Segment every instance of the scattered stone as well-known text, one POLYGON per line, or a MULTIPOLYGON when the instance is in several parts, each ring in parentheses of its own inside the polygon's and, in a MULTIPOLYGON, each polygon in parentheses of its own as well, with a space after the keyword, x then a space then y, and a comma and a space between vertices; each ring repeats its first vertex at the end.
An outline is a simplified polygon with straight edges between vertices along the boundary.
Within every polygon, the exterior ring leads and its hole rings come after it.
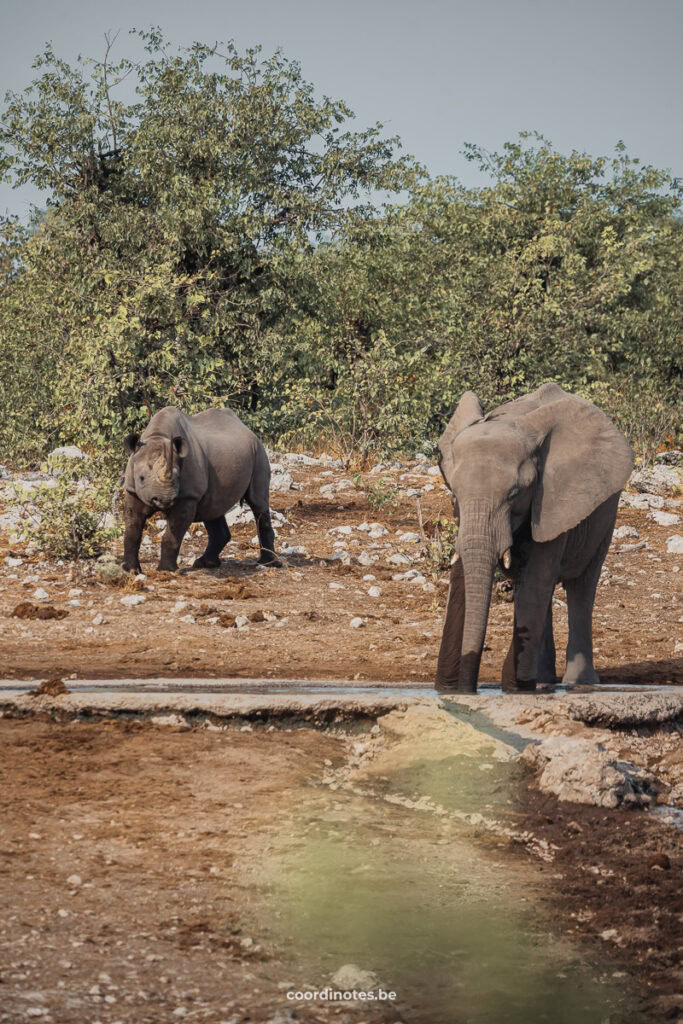
POLYGON ((331 981, 334 988, 343 991, 363 991, 368 992, 373 991, 379 987, 379 982, 377 976, 371 971, 362 970, 358 965, 352 963, 348 963, 339 968, 331 977, 331 981))
POLYGON ((368 535, 372 539, 377 539, 386 535, 389 533, 389 530, 380 523, 372 523, 368 535))
POLYGON ((59 476, 62 469, 60 465, 61 460, 82 460, 89 461, 89 456, 78 447, 74 445, 69 446, 58 447, 48 454, 47 459, 48 470, 55 476, 59 476))
POLYGON ((47 591, 43 588, 38 587, 34 592, 32 596, 36 600, 46 600, 49 596, 47 591))
POLYGON ((666 503, 664 497, 657 495, 648 493, 636 494, 624 493, 620 496, 619 505, 641 510, 658 509, 664 508, 666 503))
POLYGON ((117 562, 114 555, 108 552, 99 557, 95 564, 95 572, 103 581, 112 582, 123 579, 126 573, 122 566, 117 562))
POLYGON ((396 565, 401 565, 410 564, 411 559, 405 555, 401 553, 395 553, 388 557, 389 564, 396 565))
POLYGON ((398 537, 398 541, 401 543, 417 543, 420 541, 420 537, 418 533, 414 532, 407 532, 401 533, 398 537))
POLYGON ((293 477, 289 472, 279 465, 272 465, 271 469, 270 492, 277 491, 279 492, 292 490, 294 485, 293 477))
POLYGON ((613 539, 639 538, 638 530, 633 525, 623 525, 616 528, 613 533, 613 539))
POLYGON ((372 574, 367 574, 363 576, 363 581, 366 582, 371 582, 376 580, 376 576, 372 574))
POLYGON ((10 568, 16 568, 22 565, 25 561, 21 558, 8 556, 5 559, 5 564, 10 568))
POLYGON ((105 618, 100 612, 93 617, 92 622, 93 626, 99 626, 105 623, 105 618))
POLYGON ((184 609, 188 607, 189 601, 182 599, 178 599, 175 603, 172 609, 173 614, 180 614, 184 609))
POLYGON ((328 585, 329 589, 334 590, 341 590, 345 589, 344 585, 341 584, 336 582, 330 582, 328 585))
POLYGON ((371 555, 364 550, 358 555, 358 562, 360 565, 367 566, 373 565, 377 561, 377 557, 371 555))
POLYGON ((636 543, 630 544, 622 544, 617 549, 617 553, 621 554, 634 552, 649 547, 647 539, 646 539, 636 543))
POLYGON ((63 619, 70 613, 65 609, 57 609, 50 605, 37 605, 30 602, 22 602, 13 609, 9 617, 16 617, 22 619, 36 619, 40 620, 59 619, 63 619))
POLYGON ((304 556, 308 554, 307 549, 303 546, 296 546, 286 545, 281 548, 281 554, 286 555, 284 556, 299 555, 304 556))
POLYGON ((681 516, 676 514, 659 510, 656 510, 649 512, 648 517, 660 526, 671 526, 676 525, 681 522, 681 516))
POLYGON ((679 535, 673 535, 668 538, 667 537, 666 546, 667 553, 674 554, 683 554, 683 536, 679 535))
POLYGON ((631 476, 629 483, 632 488, 641 493, 671 494, 681 488, 682 480, 682 473, 677 467, 665 465, 660 462, 649 468, 636 470, 631 476))
POLYGON ((196 619, 194 615, 190 614, 186 614, 180 618, 180 621, 185 622, 189 624, 193 624, 196 623, 196 619))
POLYGON ((378 586, 371 586, 368 590, 368 595, 373 598, 379 598, 382 594, 382 589, 378 586))
POLYGON ((529 744, 520 756, 539 771, 538 786, 544 792, 554 794, 559 800, 612 808, 621 805, 649 806, 663 787, 653 775, 629 762, 619 761, 602 748, 601 744, 587 739, 560 737, 550 737, 537 745, 529 744))
POLYGON ((120 599, 121 604, 127 607, 135 607, 145 602, 146 598, 143 594, 129 594, 120 599))
POLYGON ((350 525, 341 525, 336 527, 331 528, 328 532, 329 533, 336 536, 347 536, 352 535, 353 529, 350 525))
POLYGON ((82 879, 80 875, 76 874, 71 874, 67 879, 67 884, 73 887, 78 887, 82 885, 82 879))
POLYGON ((683 466, 683 451, 676 449, 658 453, 655 457, 655 463, 671 466, 683 466))
POLYGON ((436 590, 436 586, 429 582, 427 582, 422 585, 423 592, 428 593, 434 593, 436 590))
POLYGON ((351 628, 357 629, 364 627, 365 624, 362 618, 356 617, 351 620, 350 624, 351 628))
POLYGON ((249 618, 245 615, 239 615, 235 617, 235 625, 237 629, 243 629, 248 628, 249 622, 249 618))

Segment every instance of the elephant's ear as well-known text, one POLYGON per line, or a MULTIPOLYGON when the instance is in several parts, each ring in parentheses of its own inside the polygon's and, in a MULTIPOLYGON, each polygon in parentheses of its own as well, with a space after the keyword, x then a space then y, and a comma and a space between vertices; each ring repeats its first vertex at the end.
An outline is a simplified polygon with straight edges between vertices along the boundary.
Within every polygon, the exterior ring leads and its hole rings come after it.
POLYGON ((567 395, 557 400, 541 406, 519 418, 516 423, 534 434, 539 458, 539 473, 532 504, 531 524, 534 541, 545 542, 574 527, 611 496, 623 488, 633 468, 633 454, 627 440, 601 410, 591 403, 576 396, 567 395))
POLYGON ((440 452, 439 465, 446 484, 451 488, 451 471, 453 463, 452 445, 456 438, 463 430, 484 418, 482 407, 476 395, 470 391, 466 391, 463 395, 439 441, 438 447, 440 452))

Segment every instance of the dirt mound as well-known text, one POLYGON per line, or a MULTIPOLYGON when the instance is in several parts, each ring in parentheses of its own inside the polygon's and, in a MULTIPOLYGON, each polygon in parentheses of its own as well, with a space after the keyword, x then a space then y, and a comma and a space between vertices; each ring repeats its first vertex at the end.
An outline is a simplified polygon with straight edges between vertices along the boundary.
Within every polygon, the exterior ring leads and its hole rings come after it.
POLYGON ((40 605, 25 601, 17 604, 10 614, 10 617, 16 617, 22 619, 38 619, 42 620, 57 619, 62 619, 68 616, 69 612, 65 609, 57 609, 51 605, 40 605))

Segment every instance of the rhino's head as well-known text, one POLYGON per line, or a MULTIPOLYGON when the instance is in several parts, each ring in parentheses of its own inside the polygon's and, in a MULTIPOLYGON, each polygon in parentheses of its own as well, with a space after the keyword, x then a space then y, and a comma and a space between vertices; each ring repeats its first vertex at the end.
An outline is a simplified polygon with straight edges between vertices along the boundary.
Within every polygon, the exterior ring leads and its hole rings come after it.
POLYGON ((141 440, 137 434, 131 434, 126 438, 124 445, 126 452, 131 455, 136 494, 145 504, 158 509, 168 509, 178 497, 180 486, 180 462, 187 455, 189 448, 186 439, 180 436, 171 438, 160 435, 151 435, 141 440))

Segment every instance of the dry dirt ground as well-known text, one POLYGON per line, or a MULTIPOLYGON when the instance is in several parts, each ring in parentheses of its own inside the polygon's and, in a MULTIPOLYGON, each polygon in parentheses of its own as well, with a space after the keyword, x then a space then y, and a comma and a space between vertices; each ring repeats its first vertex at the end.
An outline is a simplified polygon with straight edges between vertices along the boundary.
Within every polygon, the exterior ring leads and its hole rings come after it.
MULTIPOLYGON (((272 494, 272 505, 289 521, 278 530, 277 547, 304 547, 307 553, 287 555, 282 570, 257 568, 252 545, 253 523, 236 526, 220 570, 191 571, 186 564, 203 550, 205 533, 201 526, 184 542, 181 554, 186 566, 176 575, 156 573, 159 535, 153 524, 147 529, 152 543, 142 548, 142 565, 147 578, 135 584, 146 600, 135 608, 119 603, 129 589, 99 580, 92 562, 48 564, 0 536, 0 653, 4 677, 39 677, 54 673, 86 677, 216 676, 431 681, 434 675, 447 589, 447 572, 423 560, 418 543, 400 541, 401 533, 419 533, 416 498, 397 494, 397 505, 371 506, 367 487, 386 494, 391 487, 434 487, 420 497, 426 537, 431 540, 438 516, 451 516, 449 493, 427 466, 411 463, 363 479, 365 487, 342 490, 333 498, 321 497, 320 488, 350 476, 339 470, 322 475, 320 466, 292 471, 299 490, 272 494), (63 617, 49 620, 11 617, 20 604, 33 601, 37 587, 46 592, 36 602, 63 617), (356 526, 378 522, 389 532, 374 540, 356 526), (427 583, 391 579, 411 568, 419 569, 427 583), (342 545, 353 559, 349 566, 330 561, 342 545), (239 616, 248 616, 249 625, 241 630, 230 624, 239 616), (410 562, 392 565, 388 558, 402 552, 410 562), (349 536, 329 532, 341 525, 355 528, 349 536), (23 558, 21 566, 7 567, 6 557, 23 558), (370 565, 357 564, 362 553, 378 561, 370 565), (361 628, 350 627, 355 617, 364 620, 361 628), (371 586, 381 589, 380 596, 368 596, 371 586)), ((666 553, 666 539, 682 527, 658 526, 644 510, 620 509, 618 524, 635 526, 648 547, 623 552, 619 547, 634 545, 630 538, 610 548, 604 582, 599 588, 594 620, 596 665, 602 680, 629 683, 683 683, 683 658, 676 646, 682 639, 683 594, 680 555, 666 553)), ((480 679, 498 682, 511 633, 512 606, 499 596, 492 605, 480 679)), ((566 635, 564 592, 557 588, 554 613, 560 674, 566 635)))
MULTIPOLYGON (((681 859, 679 836, 639 813, 559 804, 526 785, 515 766, 515 799, 511 799, 505 764, 470 768, 472 795, 457 784, 465 810, 480 810, 504 823, 510 835, 462 826, 429 814, 416 803, 370 801, 323 779, 343 779, 355 741, 311 728, 214 732, 118 722, 51 721, 38 718, 0 721, 0 891, 0 1021, 6 1024, 43 1020, 48 1024, 166 1024, 178 1020, 231 1024, 280 1024, 336 1021, 340 1024, 498 1024, 502 1021, 634 1024, 680 1019, 681 859), (344 926, 369 862, 374 863, 372 893, 388 888, 384 930, 369 914, 368 931, 379 928, 379 946, 416 943, 415 958, 433 945, 430 979, 419 975, 391 1007, 298 1005, 293 1016, 286 992, 306 986, 323 987, 341 960, 316 964, 315 950, 303 957, 309 927, 329 945, 344 926), (467 938, 485 963, 456 1002, 430 1006, 436 978, 447 984, 472 968, 467 950, 439 948, 439 914, 474 914, 483 935, 467 938), (505 932, 524 901, 535 906, 531 957, 540 963, 539 991, 519 991, 504 958, 517 956, 505 932), (575 988, 592 979, 616 992, 619 1005, 581 1011, 581 998, 574 991, 572 962, 580 972, 575 988), (277 894, 298 873, 301 899, 310 883, 314 896, 302 918, 277 894), (413 910, 403 937, 392 935, 394 903, 405 899, 413 910), (318 845, 326 862, 342 842, 349 855, 322 869, 310 851, 318 845), (396 865, 402 862, 412 873, 396 892, 396 865), (537 859, 538 838, 554 859, 537 859)), ((373 761, 367 770, 351 769, 351 777, 372 780, 373 761)), ((375 785, 381 787, 388 758, 375 767, 375 785)), ((452 770, 467 777, 466 757, 453 760, 452 770)), ((448 796, 446 779, 435 780, 448 796)), ((434 766, 442 777, 445 761, 434 766)))

